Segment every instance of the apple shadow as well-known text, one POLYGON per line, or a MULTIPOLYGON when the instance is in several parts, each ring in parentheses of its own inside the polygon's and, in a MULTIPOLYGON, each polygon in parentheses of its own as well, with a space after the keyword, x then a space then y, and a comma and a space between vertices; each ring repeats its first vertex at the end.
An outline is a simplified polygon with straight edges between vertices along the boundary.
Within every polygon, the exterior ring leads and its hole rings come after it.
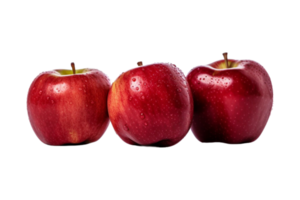
POLYGON ((172 146, 176 144, 177 143, 175 143, 170 140, 166 139, 167 140, 163 140, 152 144, 146 145, 141 145, 132 141, 132 142, 128 144, 130 144, 136 146, 142 147, 146 147, 151 148, 151 147, 156 148, 167 148, 172 146))
POLYGON ((61 146, 81 146, 89 144, 89 142, 84 142, 76 144, 69 143, 60 145, 61 146))

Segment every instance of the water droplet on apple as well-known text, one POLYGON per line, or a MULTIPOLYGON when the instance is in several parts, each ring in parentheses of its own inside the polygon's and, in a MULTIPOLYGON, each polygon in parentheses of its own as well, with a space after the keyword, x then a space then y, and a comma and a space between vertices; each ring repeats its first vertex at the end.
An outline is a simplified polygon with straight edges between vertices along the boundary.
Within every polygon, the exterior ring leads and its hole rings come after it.
POLYGON ((132 81, 135 82, 136 80, 136 78, 132 78, 132 81))
POLYGON ((33 90, 35 90, 35 87, 33 87, 33 90))
POLYGON ((42 94, 42 90, 41 91, 40 89, 39 94, 42 94))
POLYGON ((142 119, 146 118, 145 117, 145 116, 142 112, 140 115, 141 120, 142 119))
POLYGON ((148 125, 145 121, 144 125, 147 126, 148 125))
POLYGON ((140 98, 145 99, 145 97, 143 96, 140 98))
POLYGON ((129 129, 127 125, 125 123, 124 128, 126 131, 129 131, 129 129))
POLYGON ((138 91, 139 89, 139 87, 134 88, 138 91))

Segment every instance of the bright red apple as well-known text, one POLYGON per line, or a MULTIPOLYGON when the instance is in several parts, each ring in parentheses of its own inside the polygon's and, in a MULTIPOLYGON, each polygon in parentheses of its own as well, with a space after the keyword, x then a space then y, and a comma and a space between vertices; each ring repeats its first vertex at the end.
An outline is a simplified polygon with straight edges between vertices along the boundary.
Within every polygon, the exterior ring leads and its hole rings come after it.
POLYGON ((199 141, 206 142, 243 143, 255 141, 261 134, 269 118, 273 102, 273 91, 270 77, 264 68, 256 62, 248 60, 227 60, 227 53, 223 53, 225 59, 213 63, 209 65, 196 67, 188 74, 187 79, 193 94, 194 104, 194 116, 192 124, 192 131, 199 141))
POLYGON ((184 75, 175 65, 167 63, 160 63, 143 66, 141 62, 137 63, 140 67, 130 70, 120 75, 117 80, 113 83, 108 96, 108 110, 111 122, 116 132, 122 140, 129 144, 136 145, 165 147, 174 145, 179 142, 188 132, 191 124, 193 112, 193 103, 190 88, 184 75))
POLYGON ((96 141, 103 135, 109 123, 107 107, 107 97, 110 86, 110 82, 106 75, 97 69, 83 69, 75 70, 75 64, 71 63, 73 70, 55 70, 47 72, 41 74, 34 80, 29 89, 27 101, 27 108, 30 122, 33 129, 39 139, 46 144, 53 145, 75 144, 88 143, 96 141))

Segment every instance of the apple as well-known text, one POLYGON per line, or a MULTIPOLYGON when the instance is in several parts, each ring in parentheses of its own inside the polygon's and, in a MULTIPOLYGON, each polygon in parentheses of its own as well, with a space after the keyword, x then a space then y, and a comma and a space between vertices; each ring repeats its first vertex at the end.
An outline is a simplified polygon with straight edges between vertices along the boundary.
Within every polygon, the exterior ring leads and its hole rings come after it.
POLYGON ((116 132, 122 140, 129 144, 134 145, 164 147, 171 146, 182 140, 189 130, 191 124, 193 112, 193 101, 191 92, 185 76, 174 64, 166 63, 158 63, 144 66, 139 62, 139 67, 128 71, 120 75, 112 85, 108 95, 108 110, 111 122, 116 132))
POLYGON ((187 79, 191 89, 194 101, 194 115, 191 129, 198 140, 202 142, 221 142, 234 144, 252 142, 256 140, 261 134, 269 118, 271 112, 273 101, 273 93, 272 84, 269 76, 265 69, 258 63, 250 60, 227 60, 227 53, 223 53, 224 59, 208 65, 196 67, 189 72, 187 79))
POLYGON ((106 75, 97 69, 83 69, 75 70, 75 65, 71 62, 72 70, 55 70, 42 73, 33 81, 29 89, 27 100, 27 107, 29 119, 32 127, 38 138, 46 144, 51 145, 78 144, 95 142, 101 137, 107 128, 109 121, 107 106, 107 97, 110 86, 110 82, 106 75))

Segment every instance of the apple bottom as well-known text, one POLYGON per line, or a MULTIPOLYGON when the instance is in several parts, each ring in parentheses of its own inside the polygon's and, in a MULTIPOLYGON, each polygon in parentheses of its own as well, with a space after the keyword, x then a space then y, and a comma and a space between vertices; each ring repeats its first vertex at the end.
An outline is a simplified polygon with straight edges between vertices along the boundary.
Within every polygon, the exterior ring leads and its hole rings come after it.
POLYGON ((85 140, 82 142, 77 143, 77 142, 74 143, 70 142, 54 143, 49 143, 42 141, 43 143, 51 146, 72 146, 83 145, 95 142, 101 138, 103 134, 101 136, 93 139, 89 139, 85 140))
MULTIPOLYGON (((71 126, 67 127, 63 126, 58 126, 48 129, 48 131, 41 128, 38 129, 35 125, 32 126, 38 138, 44 143, 48 145, 77 145, 91 143, 96 141, 99 140, 104 133, 107 128, 109 124, 109 119, 106 119, 104 122, 92 128, 88 126, 84 126, 84 125, 76 127, 76 128, 71 126)), ((52 123, 49 123, 49 121, 46 122, 51 126, 52 123)))
POLYGON ((208 130, 204 130, 203 127, 193 127, 192 129, 191 127, 192 133, 192 135, 199 143, 204 144, 213 144, 217 143, 230 145, 247 144, 251 144, 257 141, 260 136, 259 137, 255 136, 256 137, 251 136, 250 137, 251 133, 245 134, 244 139, 240 140, 236 140, 234 137, 230 136, 227 136, 230 134, 225 133, 221 133, 212 129, 208 130), (195 134, 194 133, 194 132, 198 132, 197 129, 201 129, 202 130, 201 133, 195 134))
POLYGON ((44 144, 51 147, 83 147, 88 145, 91 144, 95 143, 99 141, 104 138, 105 134, 104 133, 102 137, 97 137, 97 139, 89 140, 85 140, 82 142, 78 142, 80 143, 76 142, 76 143, 66 142, 62 144, 61 143, 59 144, 50 144, 46 142, 43 142, 43 144, 44 144))
POLYGON ((259 140, 263 134, 264 128, 263 126, 252 125, 246 125, 242 123, 232 124, 228 124, 220 122, 216 123, 209 123, 209 121, 213 121, 215 119, 206 117, 194 116, 197 118, 197 122, 193 122, 191 127, 192 135, 199 143, 205 144, 209 144, 218 143, 230 145, 247 144, 251 144, 259 140))
POLYGON ((119 123, 111 123, 116 125, 114 127, 112 124, 113 132, 118 139, 124 144, 131 146, 139 147, 160 148, 168 148, 173 147, 179 144, 188 136, 188 132, 190 128, 189 124, 182 122, 185 120, 175 120, 170 123, 166 122, 168 120, 161 120, 165 122, 158 125, 155 119, 151 120, 149 118, 146 124, 144 121, 137 121, 133 124, 126 123, 122 120, 119 121, 119 123))

